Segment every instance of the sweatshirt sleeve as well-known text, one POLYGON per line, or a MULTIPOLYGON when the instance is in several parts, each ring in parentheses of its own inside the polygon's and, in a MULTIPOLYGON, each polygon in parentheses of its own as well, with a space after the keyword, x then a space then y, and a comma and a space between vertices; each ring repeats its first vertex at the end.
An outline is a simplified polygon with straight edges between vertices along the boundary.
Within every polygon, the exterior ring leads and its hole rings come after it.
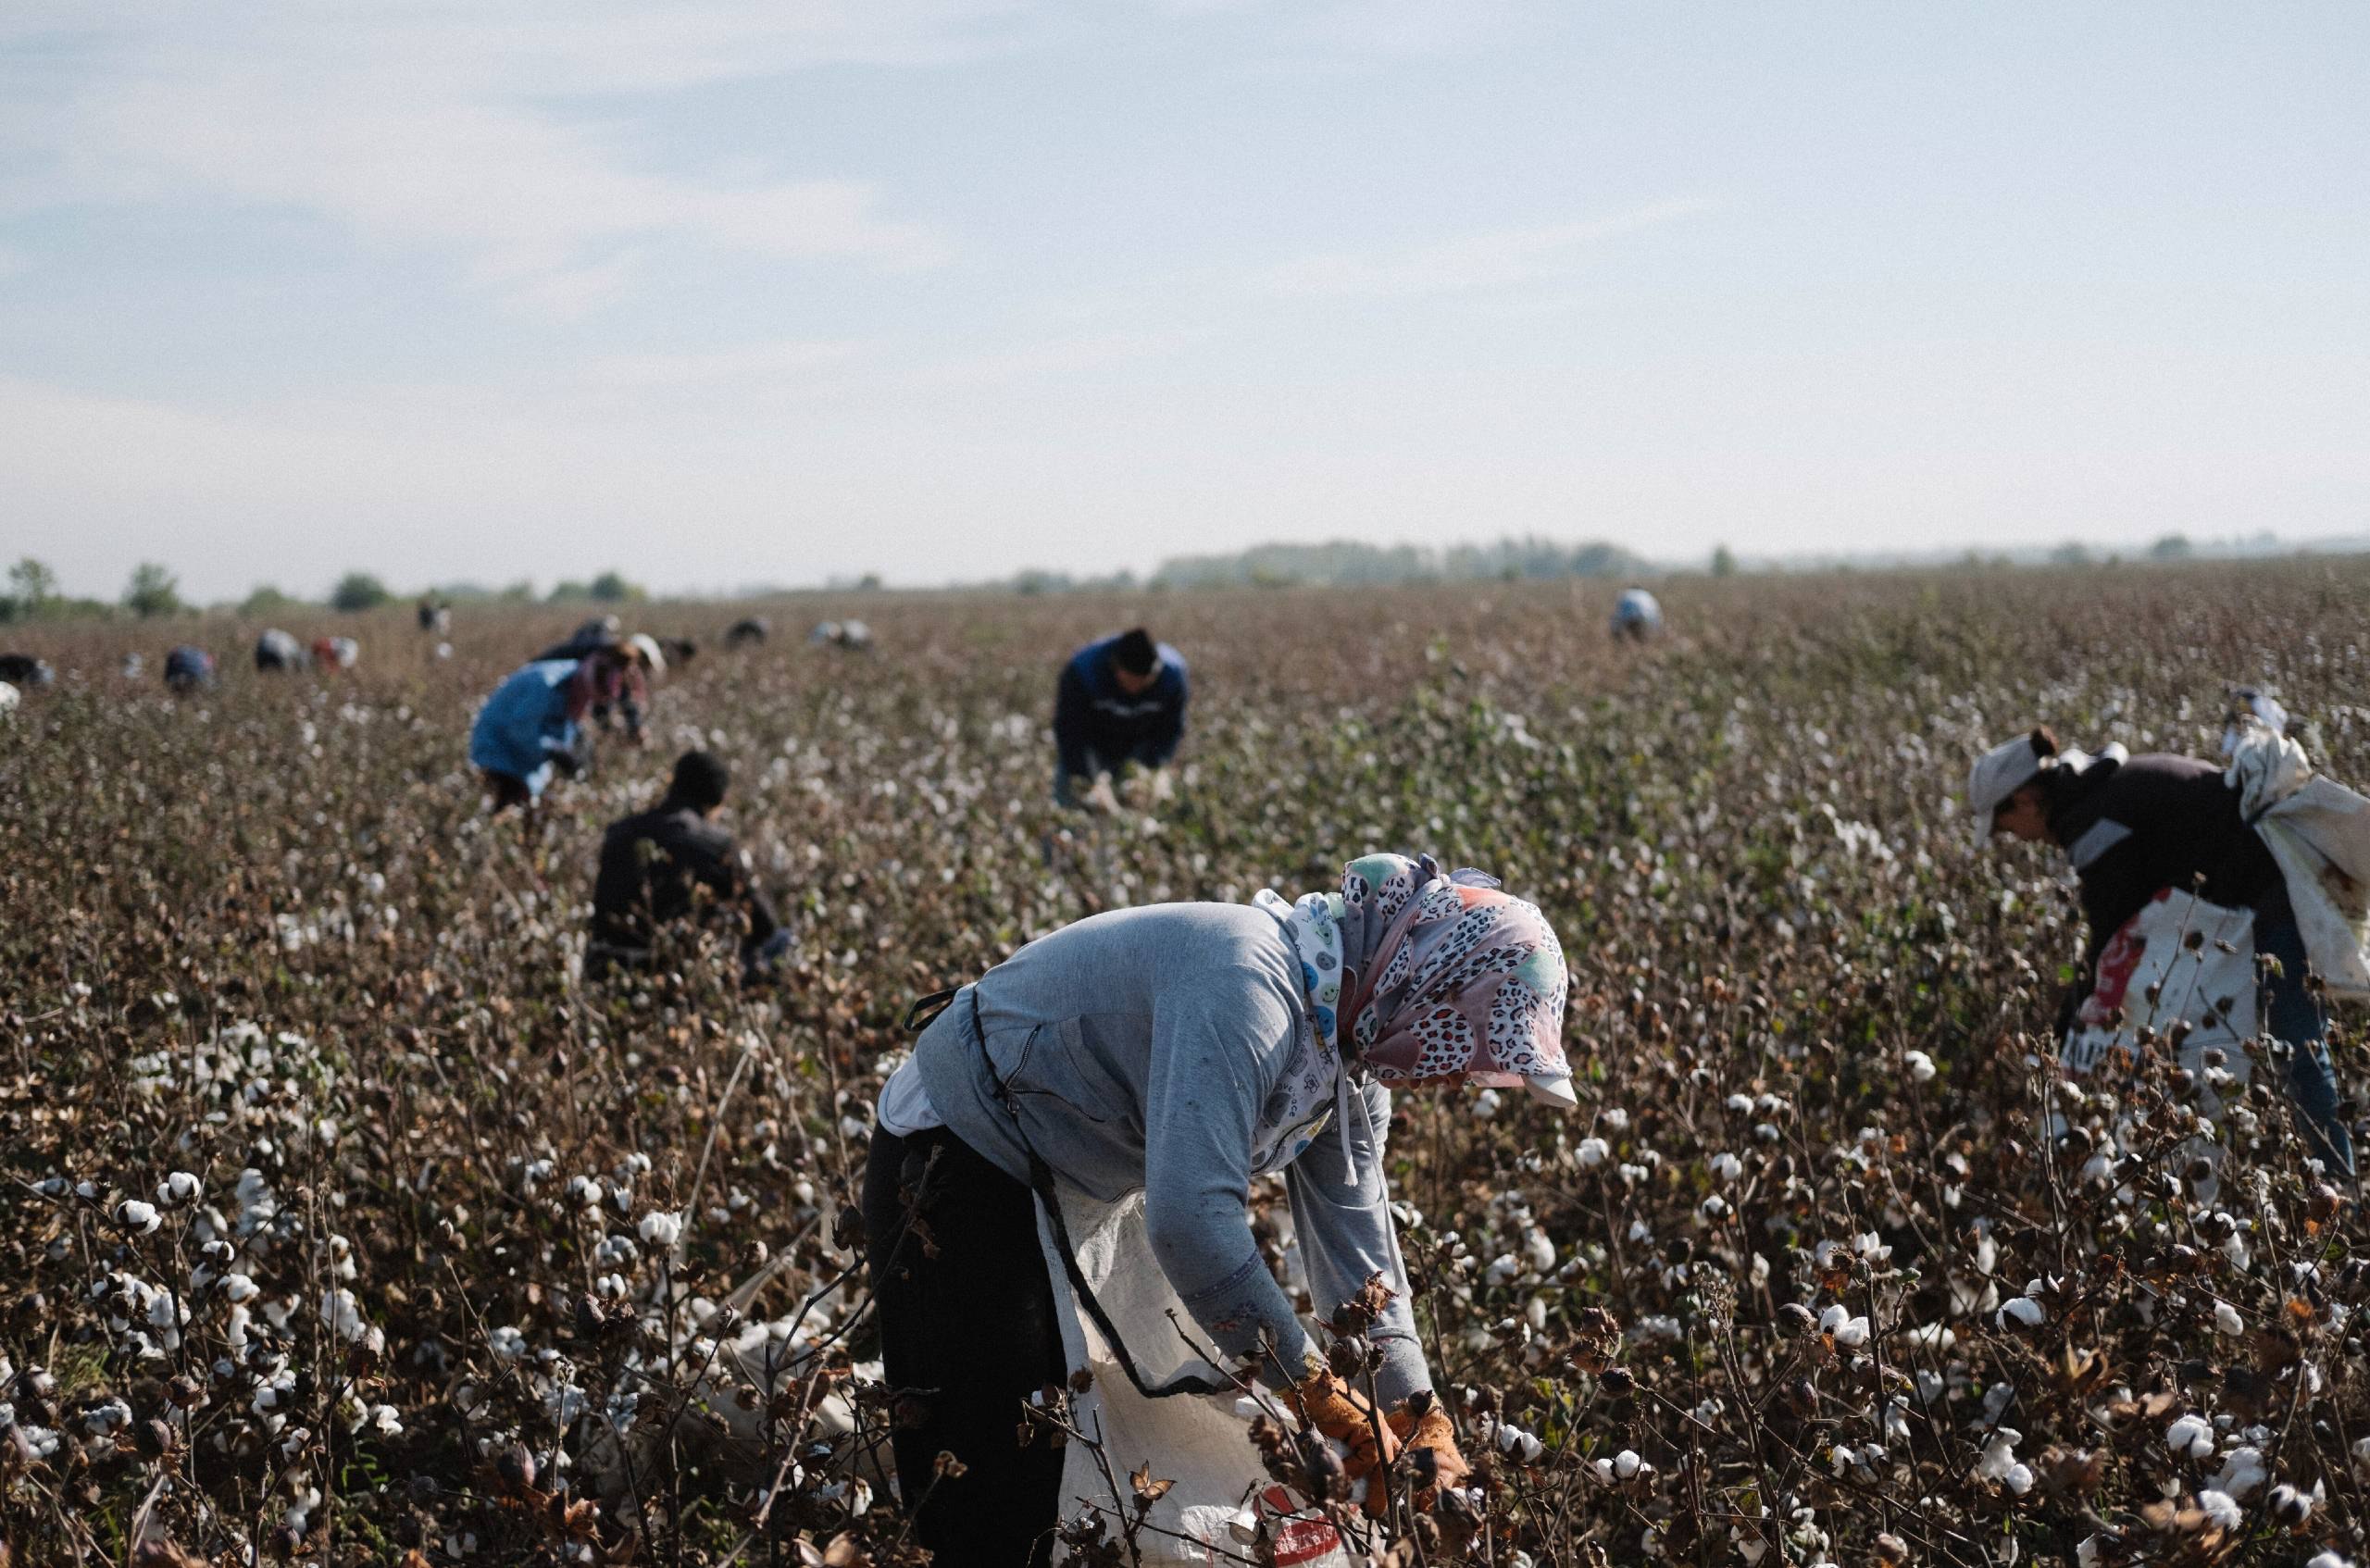
POLYGON ((1376 1390, 1386 1409, 1432 1384, 1412 1313, 1411 1290, 1390 1212, 1383 1155, 1391 1107, 1390 1092, 1378 1083, 1367 1082, 1351 1098, 1350 1160, 1344 1161, 1340 1132, 1328 1126, 1288 1169, 1286 1177, 1299 1246, 1317 1315, 1323 1319, 1362 1289, 1367 1278, 1378 1273, 1394 1295, 1368 1336, 1383 1356, 1376 1390))
POLYGON ((1173 1006, 1154 1019, 1146 1095, 1145 1224, 1151 1245, 1167 1280, 1202 1330, 1230 1358, 1248 1359, 1271 1338, 1276 1355, 1262 1370, 1262 1379, 1280 1385, 1298 1381, 1312 1347, 1287 1298, 1269 1272, 1252 1235, 1248 1214, 1249 1163, 1257 1110, 1267 1095, 1281 1050, 1297 1023, 1280 999, 1244 989, 1245 977, 1228 977, 1224 993, 1173 1006))

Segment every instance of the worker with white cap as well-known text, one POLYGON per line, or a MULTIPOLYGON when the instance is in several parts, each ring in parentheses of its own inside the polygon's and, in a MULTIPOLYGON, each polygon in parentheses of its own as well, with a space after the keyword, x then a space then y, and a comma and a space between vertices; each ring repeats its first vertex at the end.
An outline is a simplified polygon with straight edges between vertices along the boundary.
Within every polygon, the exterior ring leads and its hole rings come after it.
POLYGON ((2189 895, 2221 909, 2251 912, 2255 952, 2280 961, 2265 969, 2263 1019, 2265 1031, 2289 1045, 2289 1089, 2317 1157, 2332 1174, 2353 1175, 2354 1155, 2325 1042, 2326 1024, 2319 999, 2306 983, 2308 957, 2280 865, 2243 810, 2239 782, 2214 763, 2164 753, 2132 756, 2117 744, 2094 756, 2062 746, 2052 731, 2043 726, 1986 752, 1970 768, 1966 795, 1977 851, 1999 836, 2061 847, 2076 874, 2089 934, 2079 970, 2058 1015, 2059 1033, 2112 1023, 2101 984, 2102 963, 2115 940, 2168 893, 2189 895))

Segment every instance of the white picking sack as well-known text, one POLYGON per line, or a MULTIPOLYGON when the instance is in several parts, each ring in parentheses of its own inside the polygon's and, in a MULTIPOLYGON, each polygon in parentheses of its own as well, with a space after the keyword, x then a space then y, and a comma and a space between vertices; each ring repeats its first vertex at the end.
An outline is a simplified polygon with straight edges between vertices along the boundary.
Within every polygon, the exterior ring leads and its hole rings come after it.
MULTIPOLYGON (((2061 1062, 2069 1073, 2082 1076, 2097 1070, 2117 1046, 2139 1057, 2138 1031, 2152 1027, 2161 1039, 2177 1021, 2190 1025, 2175 1055, 2178 1066, 2202 1074, 2207 1049, 2221 1047, 2225 1068, 2241 1087, 2251 1079, 2252 1063, 2242 1043, 2256 1033, 2258 1013, 2252 912, 2216 904, 2165 888, 2124 924, 2101 952, 2093 989, 2086 996, 2061 1050, 2061 1062)), ((2178 1169, 2202 1157, 2211 1168, 2191 1188, 2200 1202, 2217 1200, 2221 1146, 2202 1132, 2183 1141, 2174 1162, 2178 1169)), ((2225 1102, 2211 1087, 2198 1087, 2195 1108, 2211 1121, 2221 1118, 2225 1102)), ((2044 1121, 2045 1133, 2054 1139, 2068 1130, 2063 1114, 2052 1109, 2044 1121)), ((2127 1119, 2114 1134, 2127 1144, 2133 1134, 2127 1119)))
POLYGON ((2307 957, 2331 993, 2354 996, 2370 995, 2370 799, 2314 772, 2300 745, 2260 720, 2240 721, 2225 780, 2241 791, 2241 814, 2253 825, 2281 869, 2307 957))
POLYGON ((2123 1047, 2138 1058, 2138 1031, 2152 1027, 2161 1039, 2177 1020, 2191 1027, 2178 1052, 2178 1064, 2196 1072, 2208 1047, 2223 1047, 2227 1069, 2244 1083, 2251 1068, 2242 1043, 2256 1032, 2257 997, 2252 911, 2217 905, 2168 888, 2160 891, 2120 927, 2102 950, 2092 989, 2082 1003, 2060 1052, 2066 1070, 2081 1076, 2096 1071, 2113 1048, 2123 1047))
MULTIPOLYGON (((1175 1483, 1150 1511, 1141 1548, 1146 1561, 1236 1565, 1254 1554, 1245 1534, 1255 1517, 1278 1546, 1274 1561, 1287 1568, 1351 1568, 1353 1561, 1333 1525, 1266 1476, 1234 1394, 1146 1399, 1138 1390, 1076 1299, 1041 1197, 1038 1209, 1039 1233, 1056 1301, 1066 1364, 1092 1372, 1091 1387, 1072 1398, 1075 1425, 1091 1437, 1099 1432, 1103 1461, 1123 1494, 1116 1500, 1092 1450, 1074 1440, 1065 1450, 1062 1517, 1075 1517, 1089 1502, 1122 1515, 1133 1510, 1128 1477, 1147 1462, 1153 1478, 1175 1483)), ((1064 1188, 1059 1197, 1080 1273, 1151 1387, 1193 1372, 1222 1383, 1223 1375, 1190 1347, 1179 1330, 1192 1323, 1166 1279, 1148 1241, 1141 1191, 1108 1204, 1064 1188)))

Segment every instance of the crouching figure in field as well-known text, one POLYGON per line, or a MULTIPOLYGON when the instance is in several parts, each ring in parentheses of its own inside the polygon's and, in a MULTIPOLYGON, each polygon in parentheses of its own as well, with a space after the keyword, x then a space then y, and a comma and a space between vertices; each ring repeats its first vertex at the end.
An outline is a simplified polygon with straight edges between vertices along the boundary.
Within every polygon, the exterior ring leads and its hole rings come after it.
POLYGON ((679 757, 667 792, 655 808, 620 819, 605 833, 593 893, 593 913, 584 967, 587 980, 599 980, 618 970, 643 971, 653 964, 661 930, 692 922, 725 927, 737 934, 744 976, 755 978, 789 950, 790 939, 762 890, 755 885, 730 833, 712 820, 730 790, 730 773, 719 758, 705 751, 691 751, 679 757))
POLYGON ((1575 1103, 1561 1037, 1568 978, 1559 941, 1541 913, 1479 873, 1375 854, 1347 866, 1340 891, 1238 904, 1165 904, 1098 915, 1037 940, 971 984, 928 1000, 940 1008, 881 1092, 862 1203, 888 1382, 919 1393, 926 1414, 893 1434, 902 1494, 943 1565, 1045 1563, 1058 1517, 1095 1494, 1091 1452, 1124 1474, 1144 1462, 1175 1484, 1150 1515, 1155 1526, 1238 1552, 1245 1497, 1298 1530, 1285 1488, 1264 1487, 1239 1399, 1248 1398, 1347 1447, 1343 1474, 1371 1513, 1399 1499, 1423 1508, 1466 1474, 1447 1412, 1433 1399, 1391 1215, 1383 1156, 1392 1086, 1520 1086, 1562 1109, 1575 1103), (1320 1313, 1359 1300, 1361 1334, 1321 1353, 1254 1244, 1248 1204, 1254 1177, 1280 1174, 1310 1294, 1320 1313), (1059 1424, 1101 1439, 1053 1444, 1059 1424))
POLYGON ((2261 1032, 2287 1050, 2287 1086, 2313 1154, 2332 1176, 2353 1176, 2355 1154, 2325 1039, 2322 989, 2358 990, 2370 983, 2360 940, 2365 910, 2332 902, 2361 903, 2370 881, 2370 803, 2312 773, 2296 743, 2252 711, 2233 721, 2230 766, 2169 753, 2129 756, 2117 745, 2096 756, 2064 748, 2046 727, 1995 748, 1974 764, 1967 789, 1978 848, 1997 835, 2061 847, 2077 875, 2089 933, 2079 969, 2057 1018, 2064 1064, 2079 1074, 2097 1070, 2112 1048, 2131 1043, 2143 1027, 2178 1043, 2183 1064, 2197 1072, 2214 1048, 2242 1082, 2250 1067, 2242 1044, 2261 1032))

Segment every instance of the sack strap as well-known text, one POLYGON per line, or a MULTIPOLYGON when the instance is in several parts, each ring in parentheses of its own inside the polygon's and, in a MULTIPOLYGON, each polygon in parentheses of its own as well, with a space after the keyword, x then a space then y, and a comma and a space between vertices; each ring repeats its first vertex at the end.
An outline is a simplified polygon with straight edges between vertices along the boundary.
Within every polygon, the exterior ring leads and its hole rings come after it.
MULTIPOLYGON (((978 1019, 977 985, 972 986, 967 999, 969 1029, 977 1041, 998 1103, 1011 1119, 1011 1131, 1029 1160, 1030 1189, 1043 1207, 1070 1289, 1141 1396, 1151 1400, 1187 1395, 1212 1395, 1231 1391, 1233 1384, 1187 1373, 1156 1387, 1146 1381, 1121 1335, 1087 1280, 1077 1258, 1052 1170, 1027 1138, 1014 1096, 987 1054, 984 1035, 978 1019)), ((949 1007, 965 988, 948 988, 918 999, 906 1012, 904 1025, 908 1033, 919 1033, 949 1007)))

